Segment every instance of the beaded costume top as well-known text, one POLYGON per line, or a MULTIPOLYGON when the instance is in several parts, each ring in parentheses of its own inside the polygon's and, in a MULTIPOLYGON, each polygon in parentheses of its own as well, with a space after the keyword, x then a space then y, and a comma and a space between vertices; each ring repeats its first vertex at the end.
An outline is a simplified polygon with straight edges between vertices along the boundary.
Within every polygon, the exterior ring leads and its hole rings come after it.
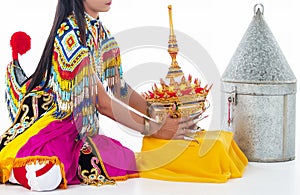
MULTIPOLYGON (((107 83, 106 90, 113 93, 117 91, 114 87, 116 83, 122 81, 122 71, 120 55, 120 51, 117 43, 106 28, 101 23, 99 19, 94 19, 85 12, 86 26, 86 45, 83 45, 80 39, 80 31, 75 19, 74 15, 71 15, 64 20, 57 31, 54 42, 54 48, 52 62, 52 68, 50 74, 50 81, 43 91, 49 93, 53 93, 57 109, 55 113, 55 118, 62 119, 71 116, 75 118, 82 117, 82 124, 78 124, 82 135, 86 133, 89 135, 94 135, 98 133, 98 114, 93 101, 98 101, 96 97, 96 82, 100 80, 103 83, 107 83)), ((31 81, 30 77, 27 77, 17 61, 12 61, 7 70, 6 77, 6 99, 11 120, 14 121, 19 105, 22 100, 31 81), (20 81, 15 80, 17 77, 20 81)), ((119 85, 120 94, 126 95, 127 89, 126 85, 119 85)), ((41 81, 43 82, 33 90, 32 95, 38 91, 44 85, 45 81, 41 81)))
POLYGON ((69 16, 65 22, 63 22, 57 32, 54 45, 52 80, 50 84, 57 96, 55 99, 58 105, 57 117, 63 117, 73 114, 75 118, 80 115, 83 119, 82 133, 87 133, 91 135, 94 135, 98 133, 98 113, 94 105, 93 101, 98 101, 97 98, 93 100, 96 96, 97 90, 96 85, 98 80, 103 81, 108 80, 109 86, 111 90, 117 80, 120 80, 115 77, 122 77, 121 61, 120 56, 120 51, 116 41, 111 37, 109 32, 101 23, 99 19, 95 19, 85 13, 87 28, 86 46, 81 44, 79 29, 73 15, 69 16))

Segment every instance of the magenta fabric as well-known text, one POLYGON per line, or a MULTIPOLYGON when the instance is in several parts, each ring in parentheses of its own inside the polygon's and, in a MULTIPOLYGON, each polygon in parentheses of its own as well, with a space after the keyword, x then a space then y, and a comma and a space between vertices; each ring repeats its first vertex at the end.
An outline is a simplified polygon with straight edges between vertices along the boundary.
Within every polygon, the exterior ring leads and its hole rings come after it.
POLYGON ((52 122, 37 134, 29 139, 27 143, 19 150, 17 154, 17 158, 32 156, 47 156, 51 157, 56 155, 64 165, 66 177, 68 184, 80 184, 80 181, 77 176, 77 172, 80 150, 83 144, 81 140, 75 141, 78 134, 76 126, 71 119, 71 117, 68 118, 63 120, 56 120, 52 122))
POLYGON ((98 149, 99 152, 102 159, 107 172, 110 177, 113 177, 124 176, 132 174, 137 173, 137 171, 135 157, 134 152, 129 149, 125 147, 118 141, 112 138, 110 138, 104 135, 97 135, 92 138, 92 139, 98 149))
MULTIPOLYGON (((62 120, 56 120, 52 122, 37 134, 29 139, 27 143, 19 150, 16 157, 20 158, 32 156, 57 156, 64 166, 66 177, 68 184, 80 184, 80 181, 77 176, 77 172, 80 150, 84 144, 81 140, 77 141, 76 140, 78 133, 75 123, 70 118, 62 120)), ((137 172, 135 157, 134 152, 125 147, 118 141, 103 135, 95 135, 92 139, 99 152, 105 167, 109 176, 112 177, 126 176, 137 172)))

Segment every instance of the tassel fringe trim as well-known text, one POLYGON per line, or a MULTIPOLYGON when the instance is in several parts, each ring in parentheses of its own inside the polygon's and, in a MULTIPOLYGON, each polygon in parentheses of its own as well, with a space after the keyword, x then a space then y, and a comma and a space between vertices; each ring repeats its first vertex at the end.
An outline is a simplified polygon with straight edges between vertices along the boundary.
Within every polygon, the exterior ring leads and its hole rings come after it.
POLYGON ((122 176, 118 176, 112 177, 110 178, 116 181, 123 181, 134 178, 139 178, 140 177, 139 173, 133 173, 135 174, 130 174, 122 176))
POLYGON ((31 157, 18 158, 14 159, 10 158, 5 160, 1 162, 0 167, 0 183, 6 183, 9 179, 12 169, 15 168, 21 167, 32 164, 38 164, 36 163, 43 164, 52 163, 60 166, 61 173, 63 178, 61 183, 59 187, 63 189, 66 189, 67 187, 67 180, 65 174, 64 166, 62 162, 55 156, 51 157, 43 156, 29 156, 31 157))

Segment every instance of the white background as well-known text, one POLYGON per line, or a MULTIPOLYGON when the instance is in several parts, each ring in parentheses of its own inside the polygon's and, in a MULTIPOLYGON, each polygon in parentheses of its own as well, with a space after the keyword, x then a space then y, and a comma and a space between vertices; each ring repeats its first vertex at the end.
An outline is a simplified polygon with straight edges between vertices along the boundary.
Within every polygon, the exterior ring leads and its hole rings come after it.
MULTIPOLYGON (((264 17, 297 78, 300 72, 299 68, 300 60, 300 21, 300 2, 296 0, 261 0, 260 2, 251 0, 212 0, 208 1, 202 0, 150 0, 114 0, 109 12, 100 14, 100 18, 113 34, 135 27, 150 26, 168 27, 168 20, 167 5, 173 4, 173 14, 174 28, 189 35, 205 48, 216 64, 221 75, 222 74, 253 17, 253 6, 257 3, 262 3, 265 8, 264 17)), ((120 193, 131 194, 184 194, 188 193, 209 194, 300 194, 300 189, 295 185, 300 178, 298 157, 299 153, 299 133, 296 131, 296 160, 283 163, 250 163, 243 178, 232 180, 225 184, 204 184, 165 182, 142 179, 135 179, 120 183, 115 186, 105 186, 100 188, 88 187, 71 187, 65 191, 59 190, 52 194, 67 194, 80 191, 107 194, 116 194, 120 193)), ((5 131, 10 125, 4 99, 4 81, 5 67, 11 60, 11 50, 9 44, 10 36, 15 32, 20 30, 29 34, 32 39, 32 49, 26 54, 20 57, 21 64, 28 75, 32 73, 37 64, 51 27, 57 0, 11 0, 1 2, 0 23, 1 27, 0 34, 0 106, 1 132, 5 131)), ((0 185, 0 194, 19 192, 29 193, 29 191, 19 187, 0 185)), ((139 145, 139 139, 134 136, 128 140, 119 140, 135 150, 139 145)), ((123 65, 126 72, 126 64, 134 60, 124 58, 123 65)), ((297 95, 297 112, 299 111, 299 95, 297 95)), ((113 127, 113 131, 119 131, 113 127)))

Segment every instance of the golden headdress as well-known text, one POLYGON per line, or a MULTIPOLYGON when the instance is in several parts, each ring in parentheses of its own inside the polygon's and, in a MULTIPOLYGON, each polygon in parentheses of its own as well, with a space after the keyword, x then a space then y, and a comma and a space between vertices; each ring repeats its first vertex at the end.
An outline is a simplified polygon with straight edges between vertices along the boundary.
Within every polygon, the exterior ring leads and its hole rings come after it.
POLYGON ((203 113, 207 109, 208 105, 207 96, 212 86, 205 85, 204 87, 201 87, 201 81, 197 78, 193 80, 191 74, 186 78, 178 63, 176 59, 179 50, 178 47, 176 37, 174 33, 172 17, 172 7, 170 4, 168 7, 169 14, 170 32, 168 46, 168 51, 171 57, 172 61, 165 79, 169 79, 169 84, 167 84, 161 77, 160 82, 160 86, 154 84, 151 91, 145 92, 143 94, 147 101, 149 108, 149 114, 157 120, 160 121, 164 118, 167 113, 170 113, 172 117, 176 118, 188 116, 195 113, 203 113), (179 77, 179 81, 175 81, 177 77, 179 77), (173 108, 174 104, 176 107, 175 111, 173 108))

